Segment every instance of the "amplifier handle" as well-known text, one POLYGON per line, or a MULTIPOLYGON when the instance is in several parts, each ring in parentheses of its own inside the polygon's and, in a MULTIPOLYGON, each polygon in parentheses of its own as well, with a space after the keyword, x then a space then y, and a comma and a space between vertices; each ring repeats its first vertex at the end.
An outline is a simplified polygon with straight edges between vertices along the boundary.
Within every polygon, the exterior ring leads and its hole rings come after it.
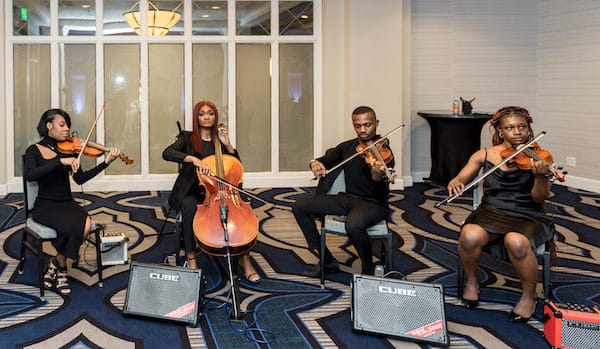
MULTIPOLYGON (((551 300, 547 299, 545 300, 545 304, 553 314, 555 318, 563 318, 563 314, 562 313, 551 300)), ((545 319, 546 315, 547 314, 544 314, 544 322, 548 320, 545 319)))

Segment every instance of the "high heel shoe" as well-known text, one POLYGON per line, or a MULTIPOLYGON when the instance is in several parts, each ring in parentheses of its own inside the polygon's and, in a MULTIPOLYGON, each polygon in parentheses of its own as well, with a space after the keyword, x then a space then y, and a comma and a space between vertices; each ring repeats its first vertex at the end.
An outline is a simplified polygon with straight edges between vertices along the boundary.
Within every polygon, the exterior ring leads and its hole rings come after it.
MULTIPOLYGON (((238 260, 238 263, 243 270, 245 278, 251 283, 256 284, 260 282, 261 280, 260 276, 256 271, 251 264, 249 264, 250 266, 250 270, 246 271, 241 261, 238 260)), ((249 262, 247 263, 252 263, 250 262, 249 262)))
POLYGON ((58 261, 56 261, 54 257, 49 262, 46 268, 45 274, 43 278, 43 283, 45 288, 47 289, 51 289, 54 285, 56 281, 58 269, 58 261))
POLYGON ((474 309, 478 307, 479 305, 479 301, 477 300, 469 300, 462 298, 461 300, 463 304, 466 309, 474 309))
POLYGON ((510 311, 509 318, 511 323, 526 323, 530 320, 531 316, 529 317, 525 317, 521 315, 517 314, 512 310, 510 311))
MULTIPOLYGON (((464 298, 464 291, 462 296, 461 294, 461 300, 466 309, 474 309, 478 307, 479 305, 479 300, 477 299, 472 300, 464 298)), ((478 299, 479 293, 479 288, 477 288, 477 292, 476 295, 478 299)))

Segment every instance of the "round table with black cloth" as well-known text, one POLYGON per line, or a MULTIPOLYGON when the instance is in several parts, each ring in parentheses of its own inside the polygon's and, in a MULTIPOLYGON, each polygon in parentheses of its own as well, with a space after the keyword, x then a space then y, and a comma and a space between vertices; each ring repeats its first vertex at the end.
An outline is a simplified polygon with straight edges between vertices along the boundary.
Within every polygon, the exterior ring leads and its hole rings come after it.
POLYGON ((455 115, 448 111, 437 110, 439 111, 419 111, 417 114, 426 119, 429 124, 431 131, 431 140, 430 144, 431 158, 431 169, 429 177, 424 180, 444 185, 457 175, 467 162, 471 154, 480 148, 481 144, 480 139, 482 126, 494 116, 489 113, 473 113, 469 115, 455 115))

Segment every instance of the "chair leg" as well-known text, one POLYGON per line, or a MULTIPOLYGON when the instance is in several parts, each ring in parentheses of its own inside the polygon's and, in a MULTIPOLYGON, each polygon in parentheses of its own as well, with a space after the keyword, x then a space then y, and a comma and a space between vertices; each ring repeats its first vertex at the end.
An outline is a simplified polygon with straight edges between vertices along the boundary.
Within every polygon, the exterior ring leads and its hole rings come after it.
POLYGON ((182 248, 182 240, 181 242, 182 236, 181 217, 181 213, 178 213, 177 218, 176 216, 175 226, 176 246, 175 252, 174 254, 175 256, 179 256, 182 248))
POLYGON ((325 236, 326 234, 325 230, 321 230, 321 239, 320 260, 320 283, 321 289, 324 289, 324 284, 325 264, 325 256, 326 240, 325 236))
POLYGON ((550 253, 546 250, 543 255, 543 272, 542 270, 544 298, 545 299, 549 299, 550 297, 550 280, 551 274, 550 257, 550 253))
POLYGON ((44 300, 44 286, 43 281, 45 265, 44 261, 43 246, 43 241, 40 239, 36 239, 35 243, 37 256, 38 266, 38 282, 40 290, 40 298, 44 300))
POLYGON ((25 230, 23 230, 22 233, 22 237, 20 249, 20 254, 19 263, 17 267, 17 271, 20 275, 23 274, 25 261, 25 257, 27 238, 27 234, 25 230))
POLYGON ((98 274, 98 283, 99 287, 103 287, 103 276, 102 274, 103 270, 102 259, 101 246, 101 242, 100 231, 103 231, 103 228, 100 227, 95 229, 92 233, 96 234, 95 235, 95 240, 96 258, 98 274))
POLYGON ((387 240, 386 247, 386 271, 388 272, 394 270, 393 267, 393 234, 389 233, 386 240, 387 240))
POLYGON ((457 298, 461 301, 463 297, 464 279, 464 272, 462 268, 462 266, 459 258, 458 262, 457 273, 457 298))

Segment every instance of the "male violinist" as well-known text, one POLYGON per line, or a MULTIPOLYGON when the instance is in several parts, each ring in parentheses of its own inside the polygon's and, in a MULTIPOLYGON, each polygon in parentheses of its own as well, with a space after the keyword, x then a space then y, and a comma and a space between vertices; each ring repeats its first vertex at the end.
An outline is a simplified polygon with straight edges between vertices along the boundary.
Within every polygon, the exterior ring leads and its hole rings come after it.
MULTIPOLYGON (((359 106, 352 113, 352 123, 357 137, 343 142, 332 148, 328 149, 324 155, 309 162, 310 169, 316 177, 320 178, 315 197, 303 198, 296 201, 293 206, 293 214, 307 241, 310 251, 319 257, 320 243, 320 237, 315 221, 315 217, 322 217, 326 215, 338 215, 345 216, 345 228, 351 242, 357 251, 362 263, 362 274, 373 274, 374 268, 372 257, 371 241, 365 229, 388 217, 389 209, 387 201, 389 194, 389 180, 386 175, 394 165, 393 155, 387 164, 377 160, 369 164, 360 156, 355 157, 331 173, 326 172, 338 164, 356 154, 357 148, 362 143, 369 143, 381 137, 375 134, 379 122, 373 109, 367 106, 359 106), (328 191, 342 169, 346 185, 345 191, 335 195, 327 195, 328 191)), ((325 247, 325 272, 335 272, 339 270, 339 264, 329 250, 325 247)), ((320 264, 310 266, 303 274, 312 277, 319 277, 321 271, 320 264)))

